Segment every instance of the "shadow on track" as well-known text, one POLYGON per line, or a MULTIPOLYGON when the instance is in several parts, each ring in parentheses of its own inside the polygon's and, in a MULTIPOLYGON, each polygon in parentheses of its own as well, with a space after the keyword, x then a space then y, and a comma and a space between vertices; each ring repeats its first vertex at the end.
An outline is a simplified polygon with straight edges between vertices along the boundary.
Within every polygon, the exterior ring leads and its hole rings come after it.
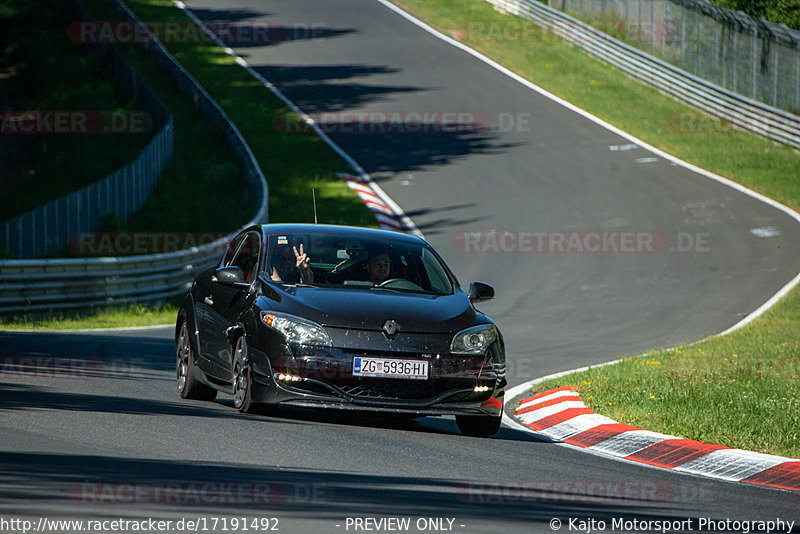
POLYGON ((119 396, 52 391, 32 386, 0 382, 0 411, 13 410, 33 410, 66 411, 165 416, 184 416, 216 418, 244 417, 257 420, 257 416, 246 416, 233 411, 220 410, 213 404, 191 403, 177 399, 175 403, 150 399, 119 396))
POLYGON ((172 326, 150 330, 87 333, 61 332, 12 332, 0 333, 0 379, 13 377, 51 379, 88 379, 107 378, 133 380, 161 378, 164 371, 174 372, 175 366, 174 344, 172 326))
MULTIPOLYGON (((414 418, 398 415, 358 410, 346 410, 305 408, 285 406, 278 407, 261 405, 255 407, 253 414, 265 417, 264 421, 277 420, 284 422, 305 422, 343 426, 362 427, 445 435, 462 436, 453 417, 422 417, 414 418)), ((473 438, 463 437, 463 439, 488 439, 495 440, 548 443, 535 436, 506 427, 502 427, 498 433, 490 438, 473 438)), ((232 401, 228 399, 215 401, 218 404, 234 410, 232 401)))
POLYGON ((193 8, 192 12, 210 28, 227 46, 240 48, 270 46, 295 41, 301 41, 313 39, 325 39, 353 33, 357 30, 349 28, 329 28, 323 20, 306 24, 283 24, 277 21, 269 20, 273 15, 267 12, 261 12, 243 9, 213 9, 193 8))
POLYGON ((400 477, 327 471, 314 471, 297 467, 279 468, 263 465, 134 459, 92 455, 21 453, 0 453, 0 511, 6 512, 23 503, 38 503, 36 508, 46 513, 49 507, 68 506, 81 517, 93 517, 109 513, 119 504, 129 517, 139 513, 165 512, 212 511, 216 514, 251 513, 274 513, 283 518, 340 519, 347 516, 437 516, 443 513, 464 520, 474 519, 533 522, 547 522, 558 516, 582 517, 610 521, 611 517, 635 518, 642 520, 666 519, 670 514, 680 512, 669 502, 670 496, 654 494, 654 499, 605 496, 601 498, 576 488, 561 491, 554 485, 537 487, 531 483, 487 483, 413 476, 400 477))

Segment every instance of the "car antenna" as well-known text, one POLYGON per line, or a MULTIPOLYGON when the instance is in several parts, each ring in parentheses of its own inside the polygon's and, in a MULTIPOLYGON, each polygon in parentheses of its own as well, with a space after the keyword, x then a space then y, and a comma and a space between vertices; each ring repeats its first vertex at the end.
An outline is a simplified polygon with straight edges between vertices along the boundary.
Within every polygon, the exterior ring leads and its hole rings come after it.
POLYGON ((312 198, 314 213, 314 224, 318 223, 317 217, 317 213, 315 195, 315 191, 312 187, 312 198))

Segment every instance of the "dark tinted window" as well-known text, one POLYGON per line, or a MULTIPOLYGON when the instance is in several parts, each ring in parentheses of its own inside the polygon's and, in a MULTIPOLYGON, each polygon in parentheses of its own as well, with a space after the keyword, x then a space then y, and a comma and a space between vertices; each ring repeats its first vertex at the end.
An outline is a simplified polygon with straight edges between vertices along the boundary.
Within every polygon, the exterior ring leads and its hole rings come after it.
POLYGON ((231 265, 237 249, 239 243, 244 236, 236 236, 228 245, 224 257, 223 256, 222 266, 226 267, 231 265))
POLYGON ((295 284, 301 279, 297 271, 297 256, 302 253, 308 255, 310 268, 313 272, 313 285, 320 287, 334 287, 360 290, 376 288, 416 293, 439 294, 451 294, 454 288, 446 269, 429 247, 423 243, 410 243, 403 241, 391 241, 324 235, 275 234, 268 237, 266 268, 267 277, 278 283, 295 284))
POLYGON ((232 261, 231 265, 241 268, 248 282, 252 281, 255 275, 255 269, 258 264, 260 245, 260 235, 252 232, 246 235, 237 248, 235 256, 232 261))

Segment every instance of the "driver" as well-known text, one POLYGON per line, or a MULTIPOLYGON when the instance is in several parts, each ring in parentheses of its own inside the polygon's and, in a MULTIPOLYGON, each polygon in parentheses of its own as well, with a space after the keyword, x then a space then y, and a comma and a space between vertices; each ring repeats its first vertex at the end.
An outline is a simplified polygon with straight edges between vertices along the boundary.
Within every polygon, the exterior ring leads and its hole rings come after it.
POLYGON ((272 270, 270 274, 270 278, 275 281, 282 281, 291 284, 302 282, 310 284, 314 284, 314 277, 313 272, 310 268, 310 259, 303 249, 303 244, 301 243, 298 250, 297 246, 290 247, 286 246, 280 248, 276 258, 273 263, 272 270))
POLYGON ((391 270, 391 261, 388 253, 384 251, 376 251, 371 253, 366 266, 367 279, 375 285, 379 285, 389 279, 391 270))

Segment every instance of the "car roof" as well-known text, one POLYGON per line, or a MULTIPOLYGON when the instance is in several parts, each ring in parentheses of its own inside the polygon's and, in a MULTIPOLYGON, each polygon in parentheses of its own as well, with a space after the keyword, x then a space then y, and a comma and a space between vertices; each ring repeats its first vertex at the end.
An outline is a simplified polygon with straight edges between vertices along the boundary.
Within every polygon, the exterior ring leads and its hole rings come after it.
POLYGON ((278 233, 337 236, 410 243, 419 244, 427 244, 424 240, 416 236, 394 231, 382 230, 371 228, 358 227, 338 225, 318 224, 273 223, 259 225, 264 234, 274 234, 278 233))

